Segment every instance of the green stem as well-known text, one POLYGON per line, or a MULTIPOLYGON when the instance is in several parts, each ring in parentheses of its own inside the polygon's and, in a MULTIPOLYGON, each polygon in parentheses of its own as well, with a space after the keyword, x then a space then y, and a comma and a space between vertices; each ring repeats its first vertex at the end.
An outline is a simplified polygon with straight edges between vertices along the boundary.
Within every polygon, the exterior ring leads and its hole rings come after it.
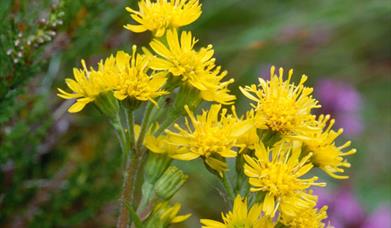
POLYGON ((131 150, 135 145, 135 140, 134 125, 134 121, 133 112, 126 109, 125 111, 126 115, 126 124, 128 135, 128 139, 130 147, 131 150))
POLYGON ((125 137, 126 141, 125 146, 126 144, 127 150, 125 151, 126 169, 124 175, 123 191, 121 195, 121 199, 120 214, 117 223, 117 227, 121 228, 125 228, 132 223, 132 218, 129 217, 128 208, 127 204, 134 208, 134 203, 135 181, 135 177, 137 174, 138 159, 137 158, 137 151, 135 150, 134 127, 134 123, 133 112, 128 111, 127 109, 123 109, 122 113, 127 115, 122 115, 125 117, 125 121, 121 121, 122 130, 126 129, 125 133, 127 137, 125 137))
POLYGON ((127 126, 129 134, 129 141, 133 152, 130 157, 130 158, 133 162, 132 163, 132 168, 133 170, 131 174, 130 172, 131 178, 131 183, 132 183, 130 187, 130 199, 129 199, 133 206, 134 202, 137 182, 136 181, 137 176, 140 170, 140 152, 136 144, 135 140, 134 123, 134 119, 133 112, 132 112, 127 109, 126 111, 127 117, 127 126))
POLYGON ((111 121, 110 122, 110 123, 114 129, 119 142, 122 153, 123 161, 123 166, 125 170, 126 165, 128 152, 129 148, 127 138, 127 134, 124 129, 121 121, 120 114, 117 114, 116 118, 111 121))
POLYGON ((132 206, 128 204, 126 204, 126 206, 128 209, 129 214, 130 216, 133 220, 136 228, 142 228, 143 226, 141 220, 136 212, 133 207, 134 206, 132 206))
POLYGON ((117 225, 117 227, 122 228, 127 228, 129 223, 130 224, 132 223, 131 218, 129 218, 128 208, 127 205, 129 205, 133 207, 133 196, 132 192, 134 188, 133 175, 135 173, 137 160, 135 157, 134 153, 132 153, 128 160, 126 170, 124 175, 124 179, 123 190, 121 197, 121 203, 120 214, 118 218, 117 225))
POLYGON ((164 112, 161 110, 165 110, 167 108, 165 102, 165 97, 161 96, 162 97, 159 97, 157 101, 157 105, 155 109, 153 109, 151 113, 149 118, 151 123, 158 121, 161 116, 161 114, 164 112))
POLYGON ((240 161, 241 159, 241 155, 238 155, 235 160, 235 166, 237 175, 235 191, 236 193, 240 193, 241 186, 242 182, 242 165, 240 161))
POLYGON ((221 179, 224 187, 226 191, 228 198, 229 202, 231 203, 235 197, 234 191, 231 182, 230 184, 230 180, 228 179, 226 174, 224 173, 221 179))
POLYGON ((120 115, 118 113, 117 116, 113 119, 109 121, 111 125, 114 129, 120 143, 121 150, 123 153, 126 149, 126 144, 125 146, 126 140, 126 136, 124 131, 122 127, 120 115))
POLYGON ((177 119, 179 115, 174 112, 170 112, 172 113, 168 113, 168 117, 162 122, 159 128, 154 134, 156 136, 160 135, 164 130, 171 126, 172 123, 177 119))
POLYGON ((149 123, 150 117, 154 106, 151 102, 149 102, 146 107, 144 114, 144 118, 143 119, 139 136, 137 140, 135 148, 137 159, 138 160, 136 170, 133 176, 133 183, 134 183, 132 191, 132 198, 135 199, 136 193, 135 185, 136 185, 141 182, 142 174, 143 176, 142 168, 145 158, 146 151, 143 147, 143 144, 145 136, 148 130, 150 124, 149 123))
POLYGON ((243 168, 244 162, 243 154, 247 154, 247 150, 243 150, 236 158, 235 164, 236 170, 236 180, 235 193, 243 196, 248 194, 249 186, 247 181, 247 177, 245 176, 243 168))
POLYGON ((143 121, 141 127, 140 134, 137 140, 137 144, 136 147, 138 151, 142 151, 141 150, 144 140, 146 134, 148 129, 150 116, 153 108, 153 104, 150 102, 149 101, 146 107, 146 111, 145 109, 143 121))

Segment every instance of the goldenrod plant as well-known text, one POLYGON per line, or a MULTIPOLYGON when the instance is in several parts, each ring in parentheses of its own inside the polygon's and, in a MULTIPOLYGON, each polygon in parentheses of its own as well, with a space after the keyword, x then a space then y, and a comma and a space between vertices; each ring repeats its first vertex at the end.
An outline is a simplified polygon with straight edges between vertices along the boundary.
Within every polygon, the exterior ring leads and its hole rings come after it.
POLYGON ((170 200, 190 177, 177 167, 171 164, 172 160, 185 160, 202 159, 207 169, 220 180, 225 192, 225 198, 231 210, 222 214, 221 222, 202 218, 199 224, 206 228, 261 227, 328 227, 326 206, 319 209, 317 205, 318 198, 311 189, 327 186, 313 173, 317 167, 335 179, 346 179, 345 168, 351 166, 345 157, 355 153, 356 149, 348 149, 350 142, 339 146, 334 142, 343 130, 332 130, 334 122, 329 115, 315 115, 313 111, 321 106, 312 95, 313 89, 305 85, 308 76, 294 77, 292 68, 286 76, 283 68, 270 67, 270 80, 260 76, 258 84, 238 87, 248 100, 251 107, 244 115, 238 115, 235 106, 236 98, 229 89, 234 80, 215 62, 213 45, 197 48, 198 39, 189 31, 183 30, 183 26, 193 23, 201 14, 201 3, 197 0, 139 0, 139 9, 126 8, 136 24, 128 24, 124 28, 136 33, 151 32, 153 37, 148 46, 139 48, 133 45, 131 54, 122 51, 101 61, 97 68, 89 67, 82 60, 82 69, 73 69, 74 79, 66 79, 67 89, 59 89, 58 97, 75 100, 68 112, 74 113, 82 111, 85 106, 93 104, 109 121, 115 131, 121 147, 124 166, 122 190, 117 227, 168 227, 172 224, 186 220, 191 214, 179 215, 180 203, 171 204, 170 200), (135 111, 143 110, 142 123, 135 123, 135 111), (165 104, 167 95, 174 101, 165 104), (237 167, 230 170, 229 160, 237 167), (201 104, 208 108, 199 109, 201 104))

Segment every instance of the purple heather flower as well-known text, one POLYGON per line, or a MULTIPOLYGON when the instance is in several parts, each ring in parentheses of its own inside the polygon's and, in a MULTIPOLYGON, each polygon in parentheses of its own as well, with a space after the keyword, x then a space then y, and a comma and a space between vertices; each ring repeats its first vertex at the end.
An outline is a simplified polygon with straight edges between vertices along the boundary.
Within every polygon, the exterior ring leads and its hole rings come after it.
POLYGON ((355 197, 351 191, 350 187, 344 187, 335 192, 322 189, 314 189, 314 194, 319 196, 318 203, 318 207, 322 207, 324 205, 328 205, 328 217, 327 221, 335 228, 353 227, 358 227, 364 220, 365 216, 365 212, 358 201, 355 197))
POLYGON ((315 95, 319 100, 322 106, 321 112, 327 114, 331 114, 336 120, 336 126, 343 128, 346 134, 352 135, 356 135, 360 134, 363 128, 363 125, 361 120, 360 111, 362 101, 359 92, 352 86, 344 82, 335 80, 328 80, 320 80, 316 85, 314 91, 315 95))
POLYGON ((359 202, 355 196, 353 194, 350 189, 345 187, 339 190, 335 197, 335 201, 333 207, 333 216, 335 216, 338 220, 343 221, 344 224, 350 224, 348 225, 359 224, 364 219, 365 215, 365 213, 359 202))
POLYGON ((391 228, 391 210, 389 206, 387 206, 383 205, 383 206, 378 207, 366 220, 362 228, 391 228))

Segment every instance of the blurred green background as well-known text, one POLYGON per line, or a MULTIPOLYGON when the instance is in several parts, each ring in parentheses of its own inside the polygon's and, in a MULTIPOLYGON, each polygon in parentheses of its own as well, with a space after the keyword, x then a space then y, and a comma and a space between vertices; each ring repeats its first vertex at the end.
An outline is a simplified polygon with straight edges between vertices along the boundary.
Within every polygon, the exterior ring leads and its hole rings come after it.
MULTIPOLYGON (((56 87, 64 87, 64 78, 72 75, 72 67, 80 67, 80 60, 85 59, 89 65, 94 65, 99 60, 121 49, 129 51, 132 44, 147 45, 150 39, 149 33, 137 34, 131 33, 122 27, 131 20, 124 6, 136 7, 137 1, 103 0, 1 0, 0 5, 0 226, 63 227, 112 227, 116 220, 118 200, 121 184, 121 157, 117 141, 109 125, 90 104, 82 113, 71 115, 65 111, 70 104, 56 97, 56 87)), ((199 45, 213 44, 216 52, 217 62, 223 66, 236 81, 232 89, 238 96, 238 105, 241 111, 248 107, 248 102, 239 93, 237 86, 256 83, 258 75, 267 77, 271 64, 294 69, 297 77, 304 73, 309 76, 308 84, 316 87, 315 96, 326 104, 322 110, 342 119, 336 123, 346 129, 345 139, 351 139, 359 153, 350 159, 353 167, 348 171, 351 177, 348 181, 330 181, 328 188, 332 191, 340 191, 341 187, 353 195, 364 214, 363 221, 381 206, 389 208, 391 200, 390 177, 391 99, 391 2, 387 0, 285 0, 281 1, 239 0, 204 0, 202 17, 186 29, 192 30, 200 40, 199 45)), ((207 173, 199 160, 188 163, 177 162, 190 176, 189 181, 173 200, 183 203, 182 213, 193 213, 192 219, 176 227, 199 227, 199 218, 218 218, 226 208, 219 192, 215 177, 207 173)), ((365 227, 361 224, 348 225, 340 227, 365 227)))

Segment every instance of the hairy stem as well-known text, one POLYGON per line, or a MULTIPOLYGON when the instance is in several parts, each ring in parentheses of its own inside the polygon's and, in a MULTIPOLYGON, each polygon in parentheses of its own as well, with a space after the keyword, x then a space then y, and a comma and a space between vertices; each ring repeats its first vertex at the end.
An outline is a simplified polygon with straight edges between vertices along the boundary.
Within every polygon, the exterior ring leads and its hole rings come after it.
POLYGON ((123 191, 121 197, 120 215, 119 215, 117 223, 117 227, 122 228, 127 228, 129 223, 131 223, 131 219, 129 217, 128 209, 127 205, 133 206, 132 192, 134 188, 133 185, 134 185, 133 180, 134 180, 133 175, 134 174, 136 170, 137 160, 132 152, 132 156, 128 160, 125 173, 124 172, 124 176, 123 191))
POLYGON ((126 159, 126 166, 123 179, 124 179, 123 184, 123 190, 121 195, 120 204, 120 214, 117 223, 117 227, 124 228, 128 227, 128 224, 131 224, 131 218, 129 218, 128 205, 134 207, 134 203, 135 181, 135 177, 137 174, 137 165, 138 161, 137 156, 137 151, 135 150, 134 127, 133 112, 129 112, 128 110, 122 110, 126 113, 125 121, 121 121, 126 125, 122 125, 122 129, 126 129, 126 143, 124 143, 127 147, 125 159, 126 159))

